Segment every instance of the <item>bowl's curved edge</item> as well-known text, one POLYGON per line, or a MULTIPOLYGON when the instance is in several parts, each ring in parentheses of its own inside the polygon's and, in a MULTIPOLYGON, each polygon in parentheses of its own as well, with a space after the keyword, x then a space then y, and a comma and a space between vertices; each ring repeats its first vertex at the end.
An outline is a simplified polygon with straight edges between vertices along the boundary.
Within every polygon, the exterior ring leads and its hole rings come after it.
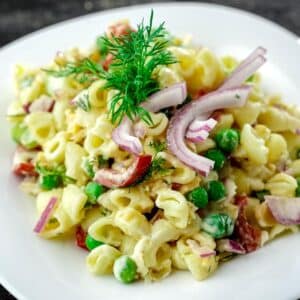
POLYGON ((63 25, 67 25, 82 19, 87 19, 94 16, 99 15, 108 15, 114 12, 121 12, 125 10, 133 10, 139 8, 143 8, 150 7, 155 8, 171 6, 184 7, 190 6, 191 7, 195 6, 204 7, 208 7, 216 9, 226 10, 247 16, 247 17, 254 18, 270 25, 286 33, 297 42, 299 38, 297 35, 284 27, 272 21, 257 14, 244 10, 234 7, 211 3, 201 3, 189 1, 187 2, 171 2, 151 3, 120 7, 106 10, 104 11, 98 11, 91 13, 86 14, 56 23, 37 30, 23 36, 1 47, 0 48, 0 53, 5 50, 9 50, 10 47, 12 47, 25 40, 39 35, 44 34, 51 30, 63 25))

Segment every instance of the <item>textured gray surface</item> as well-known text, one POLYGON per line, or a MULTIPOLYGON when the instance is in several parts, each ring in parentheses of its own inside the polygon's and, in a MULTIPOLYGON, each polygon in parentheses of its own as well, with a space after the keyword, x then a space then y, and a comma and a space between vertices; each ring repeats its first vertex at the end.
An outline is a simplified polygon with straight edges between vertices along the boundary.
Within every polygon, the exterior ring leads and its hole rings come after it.
MULTIPOLYGON (((84 14, 97 10, 101 10, 140 3, 153 2, 159 2, 161 1, 129 0, 87 0, 83 1, 65 0, 61 1, 57 0, 28 0, 24 1, 14 0, 0 0, 0 46, 27 33, 38 29, 53 23, 84 14)), ((280 24, 294 32, 300 34, 300 0, 208 0, 205 2, 215 3, 232 6, 253 12, 270 19, 280 24)))
MULTIPOLYGON (((1 46, 15 39, 38 29, 54 23, 94 11, 99 11, 111 8, 137 4, 139 3, 160 2, 163 1, 113 0, 88 0, 84 1, 64 0, 27 0, 23 1, 17 0, 0 0, 0 46, 1 46)), ((204 2, 221 4, 231 6, 253 12, 278 23, 297 34, 300 35, 300 0, 208 0, 204 2)), ((0 286, 0 300, 11 300, 15 299, 0 286)))

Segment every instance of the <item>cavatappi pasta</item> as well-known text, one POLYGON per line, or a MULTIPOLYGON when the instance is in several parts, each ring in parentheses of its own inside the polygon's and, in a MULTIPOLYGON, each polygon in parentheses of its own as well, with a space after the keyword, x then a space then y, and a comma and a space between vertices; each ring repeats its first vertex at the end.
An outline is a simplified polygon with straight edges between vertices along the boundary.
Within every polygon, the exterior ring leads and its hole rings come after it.
MULTIPOLYGON (((117 91, 107 87, 107 80, 90 76, 86 81, 71 73, 67 76, 55 77, 44 69, 56 70, 69 64, 76 64, 87 58, 107 69, 112 58, 99 43, 86 52, 75 49, 57 55, 46 68, 31 68, 20 65, 16 66, 15 77, 16 95, 8 110, 9 119, 12 124, 12 137, 18 145, 13 163, 14 173, 25 176, 22 186, 24 191, 35 196, 37 218, 42 219, 52 198, 56 201, 49 216, 38 233, 43 238, 52 239, 72 234, 76 237, 77 245, 90 251, 86 259, 87 268, 93 275, 115 274, 116 278, 126 283, 139 279, 150 281, 163 279, 176 269, 189 270, 195 279, 202 280, 214 273, 220 263, 236 255, 254 251, 283 232, 298 232, 299 226, 281 224, 272 214, 264 198, 267 195, 290 198, 300 196, 300 164, 299 155, 300 143, 299 130, 300 126, 299 109, 286 103, 279 97, 266 95, 260 85, 261 78, 257 72, 243 83, 253 88, 245 105, 216 111, 211 115, 218 122, 205 141, 187 142, 189 150, 215 161, 215 168, 206 177, 184 163, 166 147, 167 132, 175 108, 149 113, 152 123, 136 120, 136 131, 141 130, 139 137, 144 154, 152 156, 152 163, 146 175, 134 184, 110 188, 100 184, 94 179, 98 169, 113 168, 115 172, 121 172, 133 166, 133 156, 114 141, 112 134, 117 126, 111 119, 110 108, 117 91), (230 246, 232 242, 239 243, 239 251, 230 246), (45 99, 51 104, 46 106, 45 99)), ((238 60, 230 56, 218 57, 211 49, 196 46, 184 39, 169 37, 167 49, 175 59, 175 63, 157 66, 152 75, 160 90, 185 81, 188 94, 186 102, 193 101, 203 95, 217 90, 239 65, 238 60)), ((123 21, 108 27, 117 35, 128 34, 129 24, 123 21)))

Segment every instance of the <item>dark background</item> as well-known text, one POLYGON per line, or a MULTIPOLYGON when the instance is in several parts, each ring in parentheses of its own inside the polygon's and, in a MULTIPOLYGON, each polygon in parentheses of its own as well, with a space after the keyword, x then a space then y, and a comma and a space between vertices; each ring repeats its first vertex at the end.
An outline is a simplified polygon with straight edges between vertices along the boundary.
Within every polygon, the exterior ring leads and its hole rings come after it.
MULTIPOLYGON (((28 33, 51 24, 94 11, 99 11, 111 8, 131 5, 140 3, 155 2, 161 2, 163 1, 125 0, 0 0, 0 47, 28 33)), ((253 12, 278 23, 297 34, 300 35, 300 0, 206 0, 205 2, 221 4, 231 6, 253 12)), ((13 300, 16 299, 3 289, 0 284, 0 300, 13 300)))

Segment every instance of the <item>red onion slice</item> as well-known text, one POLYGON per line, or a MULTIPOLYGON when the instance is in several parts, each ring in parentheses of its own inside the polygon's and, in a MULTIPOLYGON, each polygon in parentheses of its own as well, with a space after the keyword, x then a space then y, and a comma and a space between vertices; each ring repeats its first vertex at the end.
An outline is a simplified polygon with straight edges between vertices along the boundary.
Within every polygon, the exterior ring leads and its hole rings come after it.
POLYGON ((265 199, 268 206, 273 216, 276 220, 279 223, 283 225, 300 225, 300 198, 291 198, 275 196, 265 196, 265 199))
POLYGON ((188 239, 187 242, 187 244, 196 255, 198 255, 203 258, 216 255, 216 251, 212 249, 207 246, 203 246, 199 245, 199 243, 194 240, 188 239))
POLYGON ((217 250, 220 252, 229 252, 239 254, 245 254, 246 252, 246 251, 241 244, 236 241, 228 239, 222 239, 217 242, 217 250))
POLYGON ((57 197, 52 197, 44 210, 41 215, 35 227, 34 228, 34 232, 39 233, 41 233, 47 224, 53 212, 58 199, 57 197))
POLYGON ((268 51, 264 48, 260 46, 257 48, 247 57, 237 66, 231 74, 230 76, 235 76, 235 74, 241 70, 247 65, 259 56, 264 56, 267 52, 268 51))
POLYGON ((125 187, 130 185, 136 182, 142 178, 148 170, 151 164, 152 159, 152 155, 143 155, 135 157, 135 160, 129 168, 119 171, 111 169, 101 169, 97 171, 93 180, 103 185, 110 188, 119 187, 125 187))
POLYGON ((146 129, 145 125, 143 121, 137 121, 139 122, 135 123, 133 127, 134 135, 139 138, 144 138, 146 134, 146 129))
MULTIPOLYGON (((151 112, 156 112, 164 108, 172 106, 176 106, 183 103, 187 96, 187 92, 186 83, 182 82, 174 85, 170 87, 164 89, 150 96, 141 106, 145 109, 151 112)), ((130 153, 137 155, 141 154, 142 150, 142 145, 138 137, 135 136, 136 133, 141 138, 145 133, 145 127, 139 126, 141 127, 134 128, 132 121, 128 117, 124 117, 121 123, 113 132, 112 137, 116 144, 118 144, 121 148, 130 153)))
POLYGON ((141 154, 142 150, 142 145, 140 141, 133 133, 133 124, 131 120, 127 117, 125 116, 118 127, 113 130, 112 134, 112 138, 116 144, 118 144, 122 149, 131 153, 137 155, 141 154))
POLYGON ((243 106, 249 94, 251 87, 247 86, 235 88, 220 91, 220 90, 207 94, 196 100, 191 102, 178 111, 172 118, 167 133, 167 137, 168 147, 173 154, 186 165, 206 175, 208 174, 213 167, 214 162, 191 151, 186 145, 184 139, 186 131, 192 120, 199 116, 218 109, 243 106))
POLYGON ((205 140, 209 136, 209 132, 216 126, 217 122, 217 121, 212 118, 210 118, 206 120, 201 121, 199 117, 196 120, 191 123, 186 134, 186 138, 190 141, 195 142, 200 142, 205 140))
POLYGON ((236 87, 241 85, 251 76, 266 62, 266 58, 264 56, 266 52, 267 51, 263 48, 260 47, 257 49, 240 64, 237 68, 225 81, 219 89, 222 89, 220 90, 236 87))
POLYGON ((29 113, 38 112, 51 112, 53 109, 55 102, 54 100, 47 96, 42 96, 36 100, 29 105, 28 110, 29 113))
POLYGON ((150 96, 146 101, 141 104, 142 107, 147 110, 151 112, 157 112, 161 110, 162 109, 169 107, 176 106, 183 103, 187 96, 187 91, 186 84, 185 82, 181 82, 159 91, 150 96))

